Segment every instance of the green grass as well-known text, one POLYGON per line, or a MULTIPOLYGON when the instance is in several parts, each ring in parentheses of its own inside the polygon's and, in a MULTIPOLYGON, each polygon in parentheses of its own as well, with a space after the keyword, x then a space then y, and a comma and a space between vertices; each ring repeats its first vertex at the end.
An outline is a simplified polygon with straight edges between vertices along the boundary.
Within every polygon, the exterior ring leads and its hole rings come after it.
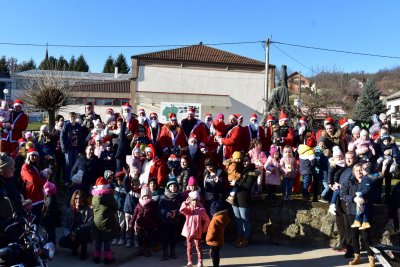
POLYGON ((39 131, 40 127, 43 124, 40 122, 29 122, 27 129, 27 131, 39 131))

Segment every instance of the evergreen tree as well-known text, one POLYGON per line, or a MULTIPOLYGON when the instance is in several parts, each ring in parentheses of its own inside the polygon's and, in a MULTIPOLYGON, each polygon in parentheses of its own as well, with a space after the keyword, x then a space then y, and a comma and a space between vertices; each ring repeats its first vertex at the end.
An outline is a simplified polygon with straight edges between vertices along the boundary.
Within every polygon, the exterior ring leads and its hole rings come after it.
POLYGON ((82 54, 77 58, 76 63, 75 71, 82 72, 87 72, 89 71, 89 67, 83 55, 82 54))
POLYGON ((74 55, 72 55, 69 62, 69 66, 68 70, 71 71, 75 71, 76 67, 76 60, 74 55))
POLYGON ((20 72, 25 71, 33 69, 36 69, 36 65, 33 59, 32 58, 28 61, 24 61, 19 64, 18 65, 17 70, 15 71, 20 72))
POLYGON ((125 56, 122 53, 117 57, 115 65, 118 67, 118 73, 128 74, 130 70, 130 69, 127 63, 125 56))
POLYGON ((104 66, 103 71, 103 73, 113 73, 114 71, 114 60, 111 55, 107 58, 107 59, 104 66))
POLYGON ((370 122, 372 115, 376 114, 385 113, 387 109, 380 99, 381 93, 375 86, 375 81, 368 79, 364 85, 362 93, 358 102, 356 103, 354 115, 354 119, 358 121, 366 122, 370 122))
POLYGON ((69 65, 67 60, 62 56, 60 56, 58 60, 58 62, 57 69, 61 71, 65 71, 69 69, 69 65))
POLYGON ((7 60, 5 56, 2 56, 0 60, 0 76, 7 77, 9 77, 10 76, 10 72, 8 67, 7 60))
POLYGON ((50 69, 50 66, 48 54, 48 50, 46 49, 45 57, 43 61, 39 64, 39 69, 42 70, 46 70, 50 69))

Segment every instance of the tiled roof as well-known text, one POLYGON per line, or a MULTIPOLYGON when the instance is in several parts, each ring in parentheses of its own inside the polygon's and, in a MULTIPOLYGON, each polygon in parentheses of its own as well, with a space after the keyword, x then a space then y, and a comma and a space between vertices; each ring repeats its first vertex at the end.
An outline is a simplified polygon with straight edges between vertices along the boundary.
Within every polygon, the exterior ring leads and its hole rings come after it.
POLYGON ((197 45, 179 48, 144 54, 132 56, 132 58, 137 59, 142 59, 164 61, 184 62, 203 63, 230 65, 248 66, 257 67, 264 67, 265 63, 257 60, 245 57, 201 44, 197 45))
POLYGON ((21 77, 26 78, 31 77, 35 77, 43 75, 55 75, 58 77, 69 79, 86 80, 109 81, 128 80, 131 78, 131 74, 118 74, 117 77, 114 77, 114 73, 99 73, 83 72, 67 71, 45 70, 29 70, 27 71, 21 72, 13 74, 13 77, 21 77))
POLYGON ((105 92, 124 93, 129 93, 130 91, 130 81, 118 81, 112 82, 108 81, 108 82, 86 83, 77 84, 71 87, 72 91, 85 92, 105 92))

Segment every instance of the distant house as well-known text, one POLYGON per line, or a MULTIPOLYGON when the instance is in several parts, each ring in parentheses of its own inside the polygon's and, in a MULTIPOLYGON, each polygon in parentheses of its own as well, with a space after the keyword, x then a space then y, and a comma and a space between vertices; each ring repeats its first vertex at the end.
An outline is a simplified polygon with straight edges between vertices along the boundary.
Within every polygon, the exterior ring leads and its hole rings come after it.
POLYGON ((110 107, 114 108, 116 112, 119 112, 122 105, 130 101, 130 82, 131 74, 98 73, 82 72, 59 71, 37 70, 30 70, 13 74, 12 76, 13 84, 11 92, 11 98, 15 99, 22 93, 23 83, 27 80, 51 75, 56 77, 65 79, 71 87, 74 96, 73 103, 60 111, 60 114, 67 115, 68 112, 73 111, 79 113, 84 113, 84 103, 91 101, 95 106, 95 112, 103 116, 107 108, 110 107))
MULTIPOLYGON (((203 118, 207 112, 215 115, 222 112, 225 116, 234 113, 239 113, 243 115, 246 122, 252 113, 262 113, 265 105, 263 100, 264 96, 265 62, 256 60, 200 44, 192 46, 132 56, 132 76, 131 97, 134 108, 143 108, 148 112, 156 112, 161 115, 161 120, 167 120, 167 113, 162 104, 169 103, 176 106, 184 105, 187 103, 200 104, 199 117, 203 118)), ((274 79, 275 67, 269 64, 269 88, 275 88, 274 79)), ((186 115, 182 112, 182 116, 186 115)))
POLYGON ((288 75, 288 82, 289 92, 292 94, 298 94, 299 92, 299 88, 303 89, 308 88, 310 88, 311 90, 310 80, 302 75, 298 72, 295 72, 290 75, 288 75))
POLYGON ((388 96, 384 99, 383 99, 386 103, 386 108, 388 109, 387 114, 388 115, 390 115, 391 120, 391 124, 397 127, 399 124, 400 126, 400 92, 397 92, 393 94, 388 96))

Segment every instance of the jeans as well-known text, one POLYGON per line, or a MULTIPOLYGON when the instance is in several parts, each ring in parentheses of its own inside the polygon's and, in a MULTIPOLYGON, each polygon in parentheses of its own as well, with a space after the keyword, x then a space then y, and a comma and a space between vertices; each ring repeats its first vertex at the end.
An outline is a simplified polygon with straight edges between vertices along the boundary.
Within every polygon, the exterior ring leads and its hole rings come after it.
POLYGON ((328 182, 323 181, 322 184, 323 182, 323 187, 324 187, 323 191, 321 193, 321 198, 325 198, 325 197, 329 192, 330 188, 329 187, 328 182))
POLYGON ((309 186, 312 178, 312 175, 310 174, 305 174, 301 176, 303 177, 303 182, 302 195, 303 197, 307 197, 309 196, 308 189, 309 186))
POLYGON ((335 204, 338 197, 339 197, 340 191, 341 190, 334 190, 332 195, 331 202, 329 203, 334 204, 335 204))
POLYGON ((249 208, 240 207, 234 206, 232 206, 235 218, 235 222, 238 235, 238 236, 242 236, 245 240, 249 239, 250 233, 250 227, 249 214, 250 216, 249 208))
POLYGON ((71 171, 76 161, 78 156, 78 152, 77 148, 71 148, 69 152, 68 153, 64 153, 65 157, 65 173, 64 182, 66 183, 70 183, 71 181, 71 171))
POLYGON ((294 179, 292 178, 283 178, 282 183, 283 196, 290 196, 292 192, 293 182, 294 179))

